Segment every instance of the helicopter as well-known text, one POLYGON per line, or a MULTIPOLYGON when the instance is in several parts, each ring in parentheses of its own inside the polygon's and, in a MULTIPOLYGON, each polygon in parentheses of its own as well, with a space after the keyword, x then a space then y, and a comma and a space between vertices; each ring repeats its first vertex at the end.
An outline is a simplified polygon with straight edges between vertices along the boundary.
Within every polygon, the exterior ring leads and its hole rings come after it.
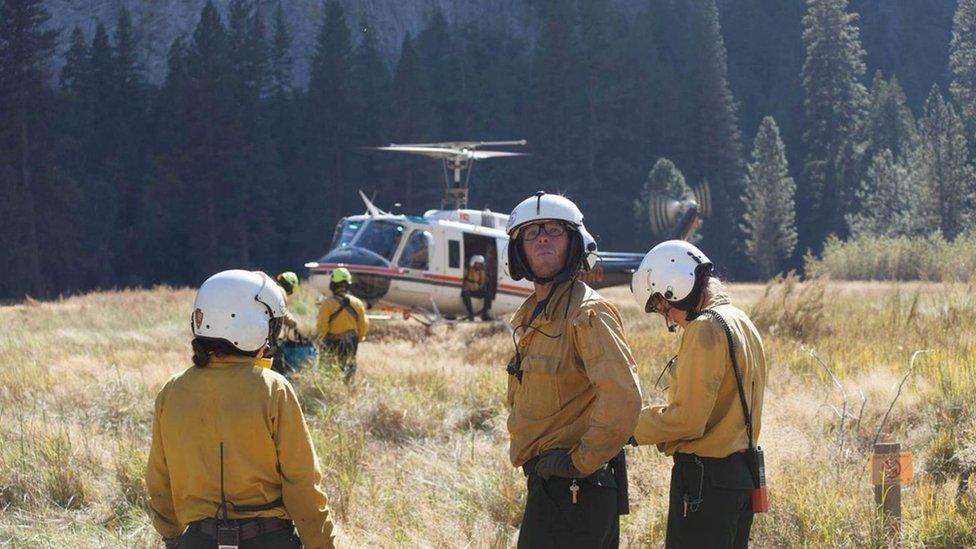
MULTIPOLYGON (((527 141, 471 141, 389 145, 366 150, 418 155, 440 160, 444 171, 445 192, 440 209, 427 210, 423 215, 394 214, 382 210, 360 190, 366 209, 364 214, 344 217, 338 221, 328 252, 316 261, 307 263, 311 285, 325 295, 332 271, 343 266, 353 273, 352 293, 365 301, 369 307, 401 313, 405 319, 413 318, 426 325, 457 318, 467 314, 460 295, 464 272, 472 256, 483 255, 494 315, 506 315, 517 309, 534 288, 530 281, 511 279, 505 269, 509 239, 505 230, 509 214, 467 208, 469 183, 474 164, 482 160, 522 156, 526 153, 480 149, 484 147, 525 146, 527 141)), ((671 227, 667 237, 687 239, 701 223, 702 209, 695 197, 654 197, 649 209, 652 228, 671 227)), ((579 273, 579 278, 595 288, 627 284, 643 258, 644 253, 598 252, 598 260, 594 268, 579 273)), ((482 299, 473 299, 476 306, 484 306, 482 299)))

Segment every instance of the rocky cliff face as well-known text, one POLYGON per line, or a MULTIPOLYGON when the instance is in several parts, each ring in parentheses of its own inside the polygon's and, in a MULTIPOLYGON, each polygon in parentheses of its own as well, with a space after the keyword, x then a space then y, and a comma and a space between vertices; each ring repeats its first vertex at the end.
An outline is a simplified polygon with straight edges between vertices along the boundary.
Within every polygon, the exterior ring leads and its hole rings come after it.
MULTIPOLYGON (((531 0, 341 0, 354 37, 366 27, 373 29, 377 34, 380 46, 392 66, 398 54, 401 42, 407 31, 414 35, 424 28, 432 13, 439 8, 453 26, 474 22, 496 26, 516 36, 530 36, 535 22, 531 0)), ((50 13, 52 26, 63 29, 60 50, 65 51, 72 27, 79 26, 90 39, 99 20, 110 29, 114 28, 119 10, 123 7, 129 10, 139 38, 143 64, 151 81, 158 83, 165 79, 167 51, 175 38, 192 33, 206 0, 47 0, 43 3, 50 13)), ((293 43, 294 75, 297 85, 305 86, 310 60, 314 50, 314 41, 323 16, 324 0, 258 0, 258 8, 269 25, 278 2, 282 2, 293 43)), ((225 17, 228 0, 213 0, 225 17)), ((60 57, 54 67, 60 68, 60 57)))

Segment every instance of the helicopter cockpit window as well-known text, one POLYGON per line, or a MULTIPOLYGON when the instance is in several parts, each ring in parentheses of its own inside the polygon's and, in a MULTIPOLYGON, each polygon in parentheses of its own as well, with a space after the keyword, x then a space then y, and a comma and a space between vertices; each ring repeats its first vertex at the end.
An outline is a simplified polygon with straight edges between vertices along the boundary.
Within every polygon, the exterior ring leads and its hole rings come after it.
POLYGON ((427 270, 429 265, 429 250, 433 243, 433 237, 429 231, 413 231, 410 236, 398 262, 400 267, 414 269, 427 270))
POLYGON ((343 219, 337 224, 330 249, 334 249, 348 246, 359 231, 363 224, 363 221, 358 221, 343 219))
POLYGON ((397 223, 381 220, 373 220, 366 225, 356 243, 358 247, 367 249, 383 257, 388 260, 391 260, 401 241, 404 231, 404 227, 397 223))

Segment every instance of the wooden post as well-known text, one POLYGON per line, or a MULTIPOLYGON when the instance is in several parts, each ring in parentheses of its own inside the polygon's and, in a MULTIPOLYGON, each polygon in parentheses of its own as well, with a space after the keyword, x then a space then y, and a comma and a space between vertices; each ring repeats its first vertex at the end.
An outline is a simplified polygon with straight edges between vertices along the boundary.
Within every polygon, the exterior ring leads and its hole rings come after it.
POLYGON ((895 544, 900 546, 901 530, 901 491, 902 471, 900 443, 875 443, 874 448, 874 455, 872 461, 872 474, 874 485, 875 501, 881 515, 882 524, 889 532, 895 544))

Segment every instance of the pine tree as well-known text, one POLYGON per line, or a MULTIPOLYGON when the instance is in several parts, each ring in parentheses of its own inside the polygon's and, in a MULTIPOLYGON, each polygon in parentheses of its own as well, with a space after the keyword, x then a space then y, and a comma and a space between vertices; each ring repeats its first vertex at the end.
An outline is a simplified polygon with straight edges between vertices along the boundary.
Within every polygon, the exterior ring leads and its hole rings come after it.
POLYGON ((147 179, 141 205, 146 214, 139 219, 139 233, 146 248, 153 251, 142 258, 139 267, 140 279, 147 283, 199 284, 197 269, 187 260, 191 234, 198 240, 206 236, 197 214, 200 198, 190 195, 190 183, 184 176, 188 160, 183 150, 183 141, 187 135, 187 107, 183 101, 190 84, 186 60, 188 47, 186 37, 177 37, 170 46, 167 56, 167 75, 155 101, 153 113, 154 147, 154 168, 147 179))
POLYGON ((57 32, 45 29, 49 17, 40 0, 1 0, 0 5, 0 153, 2 157, 0 172, 0 243, 5 251, 7 268, 0 279, 0 296, 19 296, 26 292, 44 296, 48 288, 46 272, 42 268, 42 244, 38 226, 44 209, 40 197, 48 169, 43 162, 42 118, 49 110, 51 97, 46 87, 48 62, 55 46, 57 32))
POLYGON ((958 6, 953 21, 953 31, 950 46, 950 58, 949 62, 953 75, 950 90, 960 108, 960 113, 969 130, 970 139, 976 138, 976 93, 976 0, 958 0, 958 6))
POLYGON ((648 174, 642 190, 642 194, 646 202, 651 196, 656 195, 681 200, 691 195, 691 189, 688 185, 683 174, 672 161, 666 158, 659 158, 652 169, 648 174))
POLYGON ((765 116, 753 142, 752 161, 747 167, 748 172, 745 194, 743 198, 745 209, 743 229, 746 234, 746 252, 761 277, 768 278, 780 272, 794 251, 797 241, 795 222, 795 183, 790 175, 784 146, 780 138, 778 126, 773 118, 765 116))
POLYGON ((310 163, 305 189, 309 210, 305 212, 305 218, 317 220, 308 224, 309 236, 307 253, 317 252, 323 236, 329 234, 331 224, 341 217, 352 194, 345 181, 345 153, 349 145, 348 137, 354 122, 349 118, 350 98, 349 89, 351 42, 344 11, 338 0, 329 0, 326 4, 325 15, 317 37, 315 53, 313 57, 307 99, 306 155, 310 163))
POLYGON ((292 39, 285 18, 281 0, 275 7, 271 45, 269 54, 271 95, 275 97, 282 97, 292 88, 292 62, 291 49, 292 39))
POLYGON ((65 63, 60 73, 59 82, 62 91, 78 99, 87 93, 85 89, 85 80, 89 73, 88 63, 89 59, 89 50, 83 33, 77 25, 72 31, 69 41, 70 45, 65 54, 65 63))
MULTIPOLYGON (((659 158, 648 173, 638 198, 633 204, 634 220, 639 232, 645 235, 651 235, 650 207, 657 197, 676 200, 684 200, 692 195, 692 190, 688 185, 683 174, 669 158, 659 158)), ((652 235, 659 238, 665 235, 652 235)))
POLYGON ((416 37, 414 44, 421 63, 424 67, 429 83, 428 87, 431 92, 431 99, 437 111, 440 125, 437 129, 439 135, 443 136, 446 140, 462 138, 461 131, 462 114, 460 104, 467 87, 465 81, 458 78, 461 73, 460 60, 454 37, 442 10, 435 9, 427 25, 416 37))
POLYGON ((969 156, 964 124, 952 105, 945 101, 937 87, 933 86, 925 105, 924 114, 919 123, 919 146, 911 160, 913 185, 925 190, 921 195, 927 200, 920 208, 920 218, 926 222, 929 229, 939 229, 948 238, 954 238, 971 226, 976 219, 973 212, 976 201, 976 186, 973 169, 969 162, 969 156))
POLYGON ((890 151, 896 159, 903 158, 913 147, 917 132, 914 116, 906 103, 906 98, 896 77, 892 76, 891 81, 885 81, 879 70, 872 81, 870 105, 866 119, 865 135, 869 141, 864 157, 872 159, 886 149, 890 151))
POLYGON ((124 284, 136 284, 142 281, 140 275, 146 252, 139 229, 143 212, 142 203, 146 177, 151 170, 149 158, 150 138, 148 129, 149 121, 147 116, 149 91, 143 68, 137 58, 137 39, 128 10, 121 8, 118 14, 116 28, 113 37, 113 55, 116 85, 114 91, 117 125, 113 155, 118 167, 115 179, 115 189, 120 202, 113 242, 113 254, 117 259, 116 270, 119 281, 124 284))
POLYGON ((174 160, 177 168, 177 177, 181 178, 188 194, 185 217, 194 230, 187 243, 186 263, 193 278, 198 278, 227 266, 239 264, 240 259, 234 225, 220 222, 235 215, 233 204, 227 204, 222 198, 234 196, 237 189, 229 169, 228 161, 235 156, 235 121, 232 110, 234 102, 232 68, 229 60, 227 31, 215 6, 208 0, 203 9, 184 58, 186 77, 177 97, 179 112, 174 160))
MULTIPOLYGON (((588 141, 586 119, 589 108, 586 104, 586 99, 582 68, 578 61, 582 55, 577 18, 566 16, 567 4, 556 0, 546 0, 539 5, 540 28, 532 63, 527 102, 529 129, 528 141, 533 144, 535 183, 539 188, 552 192, 562 191, 572 196, 593 178, 582 150, 588 141)), ((575 11, 577 3, 573 2, 569 5, 575 11)))
MULTIPOLYGON (((429 87, 429 81, 414 46, 412 38, 408 32, 402 43, 400 58, 397 64, 393 81, 393 94, 389 128, 389 134, 393 142, 429 142, 438 140, 440 125, 429 87)), ((425 159, 409 159, 397 160, 398 184, 402 188, 394 195, 400 198, 406 210, 411 211, 420 206, 432 207, 437 205, 438 189, 430 185, 439 175, 425 159)))
POLYGON ((719 24, 718 13, 714 0, 700 0, 696 8, 697 15, 693 23, 693 42, 696 46, 693 55, 697 95, 695 99, 696 113, 693 119, 694 129, 694 162, 689 165, 689 174, 693 180, 707 181, 711 184, 712 210, 709 222, 703 228, 703 246, 713 260, 730 267, 740 263, 736 260, 737 237, 735 227, 742 214, 740 197, 744 189, 744 172, 739 129, 735 102, 727 82, 726 52, 719 24))
POLYGON ((919 199, 925 192, 924 186, 914 188, 908 170, 898 161, 890 150, 884 149, 873 158, 867 173, 867 178, 862 183, 858 198, 862 208, 859 213, 847 216, 852 236, 910 236, 918 234, 924 227, 920 224, 925 220, 918 209, 919 199))
POLYGON ((803 170, 801 201, 797 204, 800 224, 801 249, 818 249, 828 234, 835 233, 842 236, 846 228, 844 206, 853 202, 855 185, 859 178, 858 156, 868 94, 861 81, 865 71, 856 14, 847 13, 847 0, 807 0, 807 12, 803 19, 806 56, 802 76, 805 95, 805 122, 804 143, 807 149, 803 170))
MULTIPOLYGON (((373 146, 385 143, 389 138, 388 124, 392 99, 392 78, 379 52, 375 30, 364 22, 357 27, 362 29, 359 40, 352 54, 350 68, 350 88, 351 118, 357 122, 353 126, 349 141, 354 147, 373 146)), ((375 190, 381 179, 380 159, 373 155, 356 155, 349 158, 350 176, 350 184, 355 188, 365 190, 375 190)))

